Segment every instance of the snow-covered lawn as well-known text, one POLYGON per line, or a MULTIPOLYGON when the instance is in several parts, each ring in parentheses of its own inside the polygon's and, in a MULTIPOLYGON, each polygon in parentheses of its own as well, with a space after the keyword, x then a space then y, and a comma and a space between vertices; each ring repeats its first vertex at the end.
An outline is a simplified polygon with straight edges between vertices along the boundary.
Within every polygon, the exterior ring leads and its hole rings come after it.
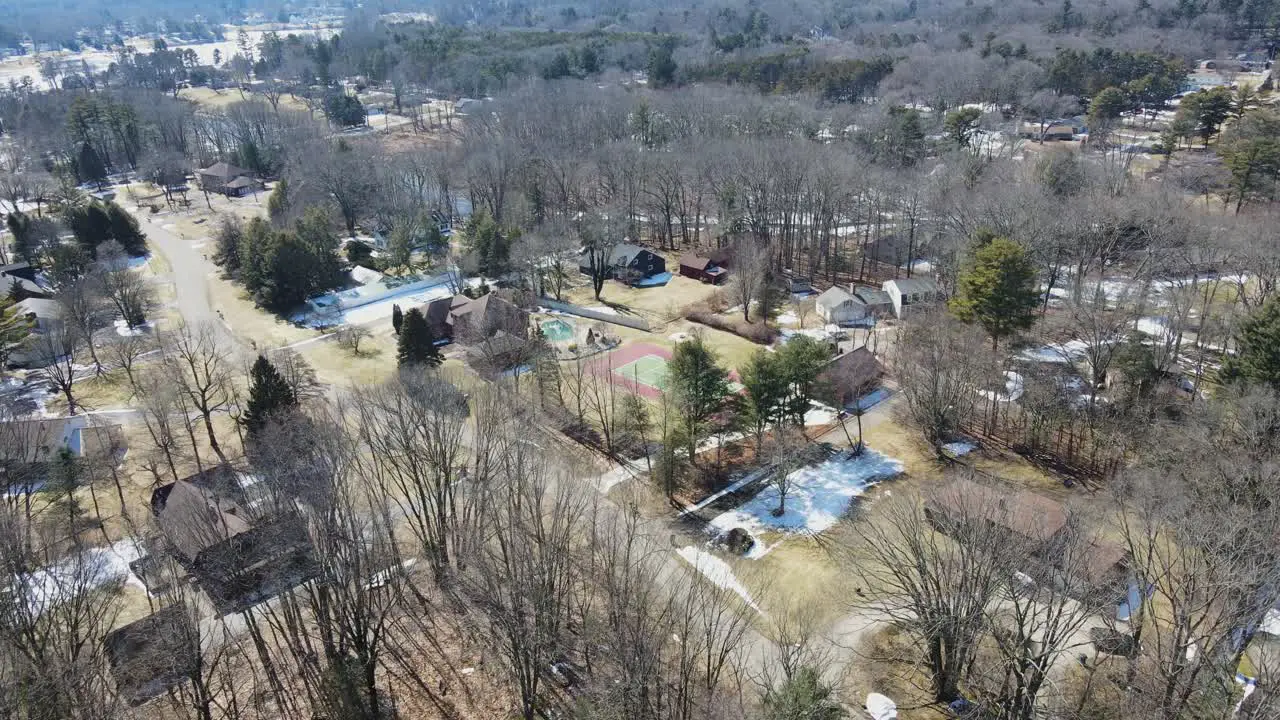
POLYGON ((688 562, 712 583, 719 587, 737 593, 748 605, 760 613, 760 608, 751 596, 749 592, 736 577, 727 562, 711 553, 693 546, 687 546, 677 550, 677 554, 688 562))
POLYGON ((92 548, 47 567, 37 570, 22 578, 11 578, 12 585, 26 595, 29 606, 36 612, 41 612, 54 605, 74 597, 76 593, 127 582, 145 590, 145 586, 130 570, 129 563, 141 557, 140 549, 132 538, 124 538, 105 548, 92 548))
POLYGON ((1152 337, 1161 342, 1166 342, 1173 339, 1173 334, 1169 328, 1167 319, 1163 317, 1142 317, 1137 320, 1136 327, 1137 331, 1152 337))
POLYGON ((744 528, 756 541, 747 557, 760 558, 772 548, 764 546, 763 537, 766 533, 802 534, 818 534, 834 526, 847 511, 855 498, 864 494, 868 488, 885 479, 902 473, 902 462, 866 448, 860 456, 852 458, 842 454, 816 465, 798 470, 790 475, 790 485, 783 514, 774 517, 773 512, 779 505, 779 493, 776 485, 771 484, 738 508, 721 514, 711 521, 710 530, 718 534, 737 528, 744 528))

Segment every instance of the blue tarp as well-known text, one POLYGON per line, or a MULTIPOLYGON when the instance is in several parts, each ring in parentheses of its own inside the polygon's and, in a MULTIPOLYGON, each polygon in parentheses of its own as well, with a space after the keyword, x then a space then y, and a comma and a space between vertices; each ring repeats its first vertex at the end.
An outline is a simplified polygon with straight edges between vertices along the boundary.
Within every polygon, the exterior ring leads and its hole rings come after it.
POLYGON ((672 272, 665 272, 647 277, 637 282, 633 283, 633 287, 642 287, 640 288, 650 287, 665 286, 672 278, 672 272))

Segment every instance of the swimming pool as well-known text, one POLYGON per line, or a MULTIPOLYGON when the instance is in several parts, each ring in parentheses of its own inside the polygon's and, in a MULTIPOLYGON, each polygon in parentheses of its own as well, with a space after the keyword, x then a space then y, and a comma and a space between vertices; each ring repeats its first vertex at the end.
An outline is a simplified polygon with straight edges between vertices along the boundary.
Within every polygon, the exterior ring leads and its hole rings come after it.
POLYGON ((544 337, 553 342, 562 342, 570 340, 574 337, 574 331, 573 327, 569 322, 559 319, 544 320, 540 325, 544 337))

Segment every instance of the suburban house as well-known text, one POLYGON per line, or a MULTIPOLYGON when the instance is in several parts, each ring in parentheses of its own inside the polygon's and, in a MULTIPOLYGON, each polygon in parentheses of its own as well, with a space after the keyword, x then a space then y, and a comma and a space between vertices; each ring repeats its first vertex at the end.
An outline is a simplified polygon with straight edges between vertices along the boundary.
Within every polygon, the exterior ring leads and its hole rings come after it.
POLYGON ((834 286, 818 296, 815 302, 815 311, 827 324, 846 325, 858 323, 867 319, 871 314, 870 310, 864 302, 848 289, 840 286, 834 286))
POLYGON ((943 294, 936 280, 931 278, 891 279, 883 283, 882 290, 889 295, 895 316, 901 318, 910 313, 919 306, 928 306, 936 303, 943 299, 943 294))
POLYGON ((232 197, 240 197, 251 192, 262 188, 262 183, 253 177, 251 171, 242 169, 225 162, 218 162, 208 168, 198 170, 197 174, 201 189, 208 192, 215 192, 232 197))
POLYGON ((1068 517, 1064 507, 1056 501, 1027 490, 1019 490, 1011 494, 1001 489, 961 478, 952 481, 937 491, 926 503, 926 512, 933 523, 944 529, 955 522, 984 522, 997 528, 1015 541, 1030 542, 1036 545, 1038 554, 1049 556, 1061 538, 1067 526, 1068 517))
POLYGON ((719 284, 727 277, 727 270, 717 265, 708 257, 702 257, 692 253, 687 253, 679 258, 679 270, 681 275, 706 283, 719 284))
MULTIPOLYGON (((645 278, 666 272, 666 262, 663 257, 637 245, 624 242, 615 245, 609 249, 606 255, 607 277, 629 284, 645 278)), ((591 275, 591 252, 582 252, 579 262, 579 269, 584 274, 591 275)))
POLYGON ((6 293, 10 297, 19 301, 32 298, 39 299, 48 299, 52 297, 52 290, 41 285, 36 280, 36 269, 26 262, 21 262, 0 266, 0 293, 6 293))
POLYGON ((121 426, 110 424, 93 425, 93 416, 78 415, 64 418, 46 418, 0 422, 0 486, 4 493, 15 494, 38 491, 47 478, 49 465, 65 447, 76 457, 102 458, 109 456, 122 456, 126 449, 126 441, 121 426))
MULTIPOLYGON (((1071 125, 1058 122, 1054 122, 1045 126, 1043 130, 1043 141, 1069 141, 1073 139, 1076 132, 1071 125)), ((1036 140, 1041 139, 1041 127, 1039 123, 1029 123, 1024 125, 1021 134, 1022 138, 1036 140)))
POLYGON ((61 329, 63 325, 63 313, 62 306, 54 300, 41 298, 27 298, 15 304, 18 314, 26 317, 32 326, 32 332, 25 342, 10 353, 8 361, 9 365, 17 367, 45 367, 57 359, 51 356, 51 348, 47 346, 46 336, 61 329))
POLYGON ((173 554, 223 612, 239 611, 313 577, 316 571, 310 540, 296 507, 281 513, 267 512, 268 508, 249 498, 242 475, 220 467, 157 488, 151 496, 151 508, 173 554), (246 510, 251 504, 259 504, 259 510, 246 510))
POLYGON ((430 301, 422 310, 435 338, 441 340, 488 339, 501 332, 513 337, 527 338, 530 314, 494 290, 474 300, 462 294, 430 301))
MULTIPOLYGON (((1029 543, 1035 555, 1049 567, 1061 569, 1062 551, 1068 531, 1068 515, 1064 506, 1055 500, 1024 489, 1012 492, 961 478, 952 481, 927 500, 925 510, 931 522, 944 531, 958 522, 984 522, 1009 538, 1011 542, 1029 543)), ((1092 588, 1109 592, 1123 588, 1128 578, 1127 553, 1123 546, 1109 541, 1097 541, 1088 549, 1080 577, 1092 588)))
POLYGON ((884 373, 884 369, 872 352, 865 347, 861 347, 835 357, 824 366, 818 377, 818 383, 824 394, 823 401, 838 409, 849 408, 877 388, 884 373))
POLYGON ((878 318, 893 316, 894 310, 892 299, 889 294, 880 289, 854 286, 853 294, 866 305, 871 315, 878 318))
POLYGON ((183 604, 175 604, 108 633, 104 639, 104 649, 119 692, 131 706, 138 706, 176 686, 181 684, 200 670, 200 649, 199 634, 194 622, 183 604))

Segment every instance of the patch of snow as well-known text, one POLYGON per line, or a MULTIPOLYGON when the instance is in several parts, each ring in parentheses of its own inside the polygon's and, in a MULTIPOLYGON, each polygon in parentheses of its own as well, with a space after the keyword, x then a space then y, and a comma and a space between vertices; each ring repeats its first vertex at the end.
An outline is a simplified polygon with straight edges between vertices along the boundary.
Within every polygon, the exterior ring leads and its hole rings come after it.
POLYGON ((824 329, 813 328, 807 329, 792 329, 782 328, 780 332, 783 342, 787 342, 793 338, 801 335, 810 337, 820 342, 826 342, 831 340, 831 333, 824 329))
POLYGON ((601 314, 612 315, 619 315, 618 311, 612 307, 600 305, 601 306, 591 306, 584 309, 601 314))
POLYGON ((669 338, 672 342, 678 343, 687 341, 693 338, 689 333, 681 332, 677 332, 670 335, 669 338))
POLYGON ((837 421, 837 413, 834 408, 817 403, 812 403, 810 409, 804 414, 804 425, 807 427, 814 427, 832 424, 837 421))
POLYGON ((711 553, 693 546, 687 546, 677 550, 677 554, 688 562, 705 577, 718 587, 734 592, 742 598, 747 605, 759 612, 762 612, 744 585, 737 579, 728 563, 711 553))
POLYGON ((131 329, 124 320, 115 320, 114 325, 117 334, 123 337, 138 336, 142 336, 150 334, 154 329, 155 325, 154 321, 143 323, 131 329))
MULTIPOLYGON (((858 457, 836 456, 813 467, 806 467, 789 475, 790 485, 783 514, 774 517, 773 512, 779 505, 779 494, 776 485, 770 484, 750 500, 735 509, 721 514, 710 521, 710 528, 717 534, 739 527, 744 528, 756 539, 765 531, 818 534, 834 526, 848 510, 854 498, 863 495, 867 489, 882 480, 900 474, 903 468, 901 461, 883 455, 866 447, 858 457)), ((768 551, 758 540, 748 557, 760 557, 768 551)))
POLYGON ((1168 327, 1168 322, 1166 318, 1162 317, 1143 317, 1138 319, 1135 327, 1140 332, 1149 336, 1156 338, 1161 341, 1167 341, 1172 339, 1173 333, 1168 327))
POLYGON ((778 324, 783 325, 796 325, 800 324, 800 320, 796 314, 790 311, 788 311, 778 315, 775 319, 778 324))
POLYGON ((987 390, 982 390, 978 391, 979 395, 987 399, 993 399, 999 402, 1015 402, 1024 394, 1025 384, 1024 378, 1020 374, 1010 371, 1005 371, 1005 388, 1003 392, 987 390))
POLYGON ((911 269, 913 274, 918 273, 928 274, 933 272, 933 268, 931 262, 921 259, 919 259, 912 262, 911 269))
POLYGON ((694 505, 688 506, 679 515, 684 516, 698 511, 719 499, 736 491, 755 481, 768 472, 768 468, 762 468, 749 473, 744 476, 730 485, 705 498, 694 505))
POLYGON ((951 457, 961 457, 977 449, 978 445, 975 443, 966 441, 960 442, 953 442, 942 445, 942 450, 951 457))
POLYGON ((1088 349, 1088 344, 1081 340, 1073 340, 1063 343, 1056 343, 1023 350, 1019 355, 1021 359, 1033 362, 1054 363, 1072 363, 1084 357, 1088 349))
POLYGON ((898 716, 896 703, 891 699, 884 695, 877 693, 870 693, 867 697, 864 706, 870 716, 875 720, 895 720, 898 716))
POLYGON ((92 548, 50 566, 35 571, 24 577, 15 577, 11 579, 12 586, 24 593, 30 608, 38 613, 73 597, 77 591, 85 591, 127 582, 145 590, 145 585, 130 571, 129 564, 141 556, 140 547, 130 538, 124 538, 105 548, 92 548))

